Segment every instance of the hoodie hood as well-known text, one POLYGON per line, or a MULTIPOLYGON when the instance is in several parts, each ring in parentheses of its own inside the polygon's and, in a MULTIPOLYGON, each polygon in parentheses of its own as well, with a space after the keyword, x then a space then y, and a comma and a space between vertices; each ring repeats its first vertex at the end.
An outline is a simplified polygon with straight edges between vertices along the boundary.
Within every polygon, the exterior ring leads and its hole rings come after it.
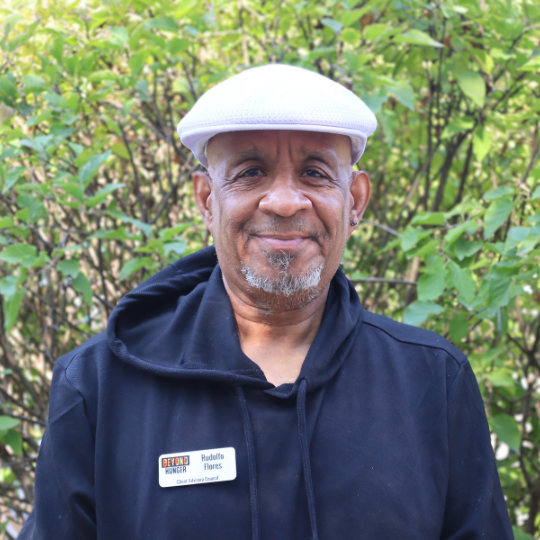
POLYGON ((109 320, 107 335, 110 348, 118 358, 140 369, 166 377, 208 379, 233 385, 258 387, 278 396, 287 397, 297 392, 299 381, 306 380, 308 392, 324 385, 338 370, 352 345, 360 327, 363 311, 356 291, 339 268, 331 283, 321 326, 304 362, 299 378, 295 384, 284 384, 277 388, 267 381, 261 369, 242 352, 232 306, 225 288, 215 250, 212 246, 181 259, 153 276, 123 298, 114 310, 109 320))

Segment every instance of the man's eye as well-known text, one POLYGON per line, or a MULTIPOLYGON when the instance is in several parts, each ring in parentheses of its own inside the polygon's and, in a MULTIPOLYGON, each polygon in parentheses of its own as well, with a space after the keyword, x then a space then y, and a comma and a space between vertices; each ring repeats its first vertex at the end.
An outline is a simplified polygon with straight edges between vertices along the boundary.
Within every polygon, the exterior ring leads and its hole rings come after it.
POLYGON ((303 176, 306 176, 314 178, 322 178, 326 177, 319 171, 315 170, 308 170, 303 173, 303 176))
POLYGON ((239 177, 255 177, 260 175, 261 173, 260 169, 254 168, 246 171, 239 175, 239 177))

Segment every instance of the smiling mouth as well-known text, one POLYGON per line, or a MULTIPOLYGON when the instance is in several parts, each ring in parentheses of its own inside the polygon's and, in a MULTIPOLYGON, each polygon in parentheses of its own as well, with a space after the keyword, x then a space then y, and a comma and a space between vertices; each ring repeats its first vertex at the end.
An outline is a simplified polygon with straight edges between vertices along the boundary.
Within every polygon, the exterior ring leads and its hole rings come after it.
POLYGON ((288 251, 292 250, 296 251, 306 246, 308 242, 312 241, 312 238, 308 236, 276 235, 255 235, 256 238, 264 245, 266 249, 270 249, 288 251))

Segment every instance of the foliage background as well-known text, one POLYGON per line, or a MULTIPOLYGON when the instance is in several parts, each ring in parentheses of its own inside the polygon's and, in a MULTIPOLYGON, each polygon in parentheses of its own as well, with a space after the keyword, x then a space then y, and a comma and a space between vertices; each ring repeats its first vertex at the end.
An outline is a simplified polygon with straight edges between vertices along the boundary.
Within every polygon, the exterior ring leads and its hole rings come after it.
POLYGON ((195 210, 189 178, 199 165, 176 138, 175 125, 207 88, 249 66, 277 61, 302 66, 332 77, 361 96, 377 114, 379 125, 359 166, 372 173, 373 197, 365 219, 347 246, 343 266, 367 308, 441 333, 469 355, 485 400, 498 466, 516 539, 539 538, 540 514, 540 324, 539 320, 540 206, 539 124, 540 102, 540 4, 523 0, 207 0, 32 1, 5 1, 0 8, 0 522, 6 538, 13 538, 32 505, 35 460, 45 425, 52 369, 56 359, 103 329, 113 307, 123 295, 163 266, 211 242, 195 210))

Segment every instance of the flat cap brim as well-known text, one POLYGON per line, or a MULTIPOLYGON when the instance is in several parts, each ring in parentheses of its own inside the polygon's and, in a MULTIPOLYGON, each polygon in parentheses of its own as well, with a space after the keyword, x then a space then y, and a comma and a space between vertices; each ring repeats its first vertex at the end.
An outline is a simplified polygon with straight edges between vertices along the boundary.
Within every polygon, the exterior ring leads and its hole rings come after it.
POLYGON ((351 141, 351 161, 357 163, 364 151, 368 137, 373 133, 377 125, 375 116, 359 97, 341 85, 323 76, 305 69, 285 65, 273 64, 250 69, 230 78, 207 91, 198 101, 178 125, 177 131, 183 144, 191 150, 203 166, 208 167, 206 152, 208 141, 218 133, 253 130, 289 130, 333 133, 349 136, 351 141))

